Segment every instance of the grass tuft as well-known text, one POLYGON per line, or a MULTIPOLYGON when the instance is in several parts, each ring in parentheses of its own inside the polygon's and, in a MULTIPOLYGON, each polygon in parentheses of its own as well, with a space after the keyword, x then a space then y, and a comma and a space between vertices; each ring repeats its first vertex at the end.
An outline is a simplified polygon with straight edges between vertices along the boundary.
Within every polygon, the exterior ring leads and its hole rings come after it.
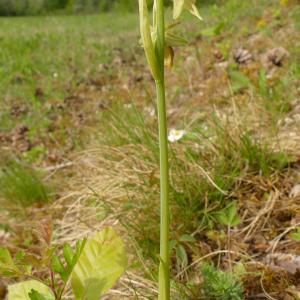
POLYGON ((47 203, 49 199, 47 187, 44 184, 40 178, 39 174, 32 169, 25 167, 19 163, 13 162, 2 168, 0 172, 0 193, 1 197, 11 204, 15 204, 27 207, 33 204, 38 203, 47 203))
POLYGON ((217 270, 214 266, 207 264, 202 267, 202 275, 204 279, 203 288, 206 299, 221 300, 239 300, 243 299, 243 291, 244 291, 242 283, 238 275, 233 273, 221 271, 222 270, 217 270))

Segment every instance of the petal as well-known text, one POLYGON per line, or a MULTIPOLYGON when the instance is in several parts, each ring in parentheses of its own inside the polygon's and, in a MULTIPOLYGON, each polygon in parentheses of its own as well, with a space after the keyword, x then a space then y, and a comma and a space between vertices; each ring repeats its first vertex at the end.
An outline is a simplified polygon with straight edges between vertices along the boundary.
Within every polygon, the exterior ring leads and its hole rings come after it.
POLYGON ((173 10, 173 18, 175 19, 179 18, 179 17, 182 13, 184 9, 185 4, 185 0, 173 0, 174 7, 173 10))
POLYGON ((200 20, 204 20, 203 19, 200 15, 197 7, 195 6, 197 5, 192 4, 190 9, 189 10, 190 13, 195 16, 200 20))
POLYGON ((173 18, 175 19, 179 18, 183 11, 183 10, 187 10, 192 14, 201 20, 203 20, 202 19, 197 8, 195 4, 196 2, 196 0, 173 0, 174 5, 173 14, 173 18))

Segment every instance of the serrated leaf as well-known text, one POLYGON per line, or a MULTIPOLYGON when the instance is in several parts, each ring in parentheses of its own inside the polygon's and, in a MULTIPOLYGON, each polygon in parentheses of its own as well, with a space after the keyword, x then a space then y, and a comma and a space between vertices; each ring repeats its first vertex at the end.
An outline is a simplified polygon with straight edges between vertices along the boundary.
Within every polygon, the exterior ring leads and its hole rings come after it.
MULTIPOLYGON (((36 280, 27 280, 29 281, 24 281, 16 284, 10 285, 8 287, 8 300, 32 300, 32 298, 28 295, 34 290, 36 291, 44 297, 44 299, 51 300, 55 300, 55 298, 50 288, 44 284, 36 280)), ((38 300, 40 300, 39 297, 38 300)))
POLYGON ((127 265, 127 261, 124 243, 120 237, 116 233, 113 228, 109 227, 95 235, 94 237, 87 240, 84 248, 73 270, 71 277, 71 285, 76 299, 79 300, 83 299, 90 300, 99 300, 100 296, 107 292, 115 283, 125 270, 127 265))

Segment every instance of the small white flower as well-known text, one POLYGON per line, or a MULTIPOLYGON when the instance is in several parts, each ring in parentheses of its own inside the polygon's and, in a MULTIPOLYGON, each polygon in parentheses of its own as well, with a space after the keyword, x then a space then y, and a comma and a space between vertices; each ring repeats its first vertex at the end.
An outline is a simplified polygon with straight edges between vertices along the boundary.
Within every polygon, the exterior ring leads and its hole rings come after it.
POLYGON ((155 109, 152 107, 145 107, 144 110, 144 112, 150 116, 150 117, 154 117, 155 115, 155 109))
POLYGON ((169 142, 175 142, 179 140, 184 136, 186 132, 185 130, 181 130, 171 129, 169 132, 168 138, 169 142))
POLYGON ((130 102, 129 104, 125 104, 124 107, 127 109, 131 109, 132 108, 132 104, 130 102))
POLYGON ((53 78, 57 78, 58 77, 58 73, 54 72, 56 73, 53 73, 53 78))

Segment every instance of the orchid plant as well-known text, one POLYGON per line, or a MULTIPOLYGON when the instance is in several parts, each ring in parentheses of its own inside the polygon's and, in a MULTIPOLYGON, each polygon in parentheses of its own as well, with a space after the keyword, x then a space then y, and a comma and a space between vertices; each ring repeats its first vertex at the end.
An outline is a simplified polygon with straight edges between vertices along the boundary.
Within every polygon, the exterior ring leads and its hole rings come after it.
POLYGON ((139 0, 140 24, 141 41, 145 52, 146 58, 156 85, 159 134, 160 156, 160 195, 161 211, 160 216, 161 220, 160 227, 160 245, 159 286, 159 300, 170 300, 170 261, 169 238, 169 222, 170 218, 169 203, 169 176, 168 153, 167 121, 166 112, 165 89, 165 66, 170 68, 173 65, 174 55, 173 47, 180 46, 186 44, 186 39, 173 33, 172 29, 181 23, 178 20, 184 10, 187 10, 201 20, 201 17, 196 6, 196 0, 173 0, 173 13, 174 23, 165 26, 164 7, 164 0, 154 0, 153 7, 153 20, 152 25, 149 17, 147 0, 139 0))

